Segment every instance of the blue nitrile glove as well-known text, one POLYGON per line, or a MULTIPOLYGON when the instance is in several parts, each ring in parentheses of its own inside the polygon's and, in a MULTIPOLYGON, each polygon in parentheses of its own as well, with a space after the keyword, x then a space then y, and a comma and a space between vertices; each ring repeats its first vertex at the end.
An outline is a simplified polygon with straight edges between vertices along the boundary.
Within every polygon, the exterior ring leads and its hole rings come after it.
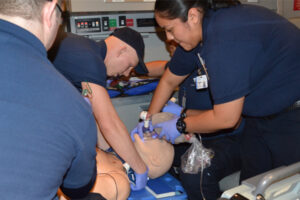
MULTIPOLYGON (((148 131, 146 129, 145 131, 144 122, 143 120, 142 122, 138 123, 138 125, 132 130, 130 136, 131 134, 131 138, 133 142, 135 141, 134 136, 134 134, 138 134, 139 136, 142 140, 143 141, 144 141, 144 137, 143 136, 144 132, 148 131)), ((150 133, 153 132, 154 129, 153 128, 151 120, 149 121, 149 125, 148 129, 150 130, 148 130, 150 133)))
POLYGON ((88 97, 83 97, 86 102, 91 106, 91 103, 88 97))
POLYGON ((167 112, 177 115, 175 116, 180 116, 181 112, 183 108, 177 104, 171 101, 167 101, 169 102, 163 107, 162 112, 167 112))
POLYGON ((154 130, 156 128, 161 128, 161 131, 159 135, 159 138, 161 138, 165 136, 165 139, 173 144, 174 144, 176 138, 180 136, 181 135, 177 129, 176 127, 177 119, 178 121, 179 117, 174 117, 173 119, 160 123, 157 124, 153 126, 154 130))
POLYGON ((148 170, 149 172, 148 166, 146 172, 142 174, 137 174, 139 173, 134 172, 135 176, 135 185, 132 183, 130 183, 131 187, 132 190, 135 191, 140 190, 146 187, 146 186, 148 179, 148 170))

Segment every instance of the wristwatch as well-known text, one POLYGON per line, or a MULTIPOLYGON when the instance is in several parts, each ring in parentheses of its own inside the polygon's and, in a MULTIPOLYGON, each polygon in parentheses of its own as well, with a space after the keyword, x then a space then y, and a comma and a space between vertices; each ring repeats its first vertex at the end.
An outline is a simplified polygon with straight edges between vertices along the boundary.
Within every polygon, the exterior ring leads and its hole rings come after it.
POLYGON ((184 122, 184 118, 180 117, 177 121, 176 123, 176 127, 178 131, 182 134, 188 134, 186 131, 186 123, 184 122))

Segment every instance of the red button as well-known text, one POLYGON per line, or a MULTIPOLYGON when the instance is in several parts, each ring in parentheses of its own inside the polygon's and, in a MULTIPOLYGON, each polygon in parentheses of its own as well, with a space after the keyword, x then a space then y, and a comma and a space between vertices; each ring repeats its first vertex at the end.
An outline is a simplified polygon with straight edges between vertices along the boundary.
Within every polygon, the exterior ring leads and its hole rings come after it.
POLYGON ((133 26, 134 24, 133 19, 126 19, 126 25, 129 26, 133 26))

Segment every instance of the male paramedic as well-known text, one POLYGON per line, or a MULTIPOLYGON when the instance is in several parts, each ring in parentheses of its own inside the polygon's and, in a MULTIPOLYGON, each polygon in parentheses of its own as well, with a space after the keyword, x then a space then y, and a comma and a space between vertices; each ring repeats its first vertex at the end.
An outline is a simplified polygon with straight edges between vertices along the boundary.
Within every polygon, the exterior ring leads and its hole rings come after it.
POLYGON ((108 37, 104 40, 99 42, 80 36, 72 34, 68 34, 63 32, 59 35, 56 41, 57 48, 50 54, 54 58, 53 63, 56 68, 78 89, 91 105, 96 120, 100 131, 103 134, 104 138, 113 149, 124 161, 128 163, 135 172, 136 177, 136 181, 135 185, 131 185, 131 190, 138 190, 142 189, 146 186, 148 170, 145 164, 135 148, 128 132, 124 124, 119 117, 111 101, 108 93, 106 89, 106 82, 107 76, 116 77, 122 75, 128 76, 131 71, 134 67, 138 73, 147 73, 146 67, 143 61, 144 51, 144 42, 141 34, 130 28, 125 27, 117 29, 108 37))

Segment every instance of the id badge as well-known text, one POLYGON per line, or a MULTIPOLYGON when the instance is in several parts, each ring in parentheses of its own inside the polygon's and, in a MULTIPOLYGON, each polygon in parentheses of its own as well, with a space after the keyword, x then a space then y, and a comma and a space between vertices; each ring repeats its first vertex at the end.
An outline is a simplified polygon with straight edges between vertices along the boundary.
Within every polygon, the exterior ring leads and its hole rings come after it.
POLYGON ((201 75, 196 77, 195 76, 194 80, 196 87, 197 90, 202 89, 208 88, 208 80, 206 75, 201 75))

